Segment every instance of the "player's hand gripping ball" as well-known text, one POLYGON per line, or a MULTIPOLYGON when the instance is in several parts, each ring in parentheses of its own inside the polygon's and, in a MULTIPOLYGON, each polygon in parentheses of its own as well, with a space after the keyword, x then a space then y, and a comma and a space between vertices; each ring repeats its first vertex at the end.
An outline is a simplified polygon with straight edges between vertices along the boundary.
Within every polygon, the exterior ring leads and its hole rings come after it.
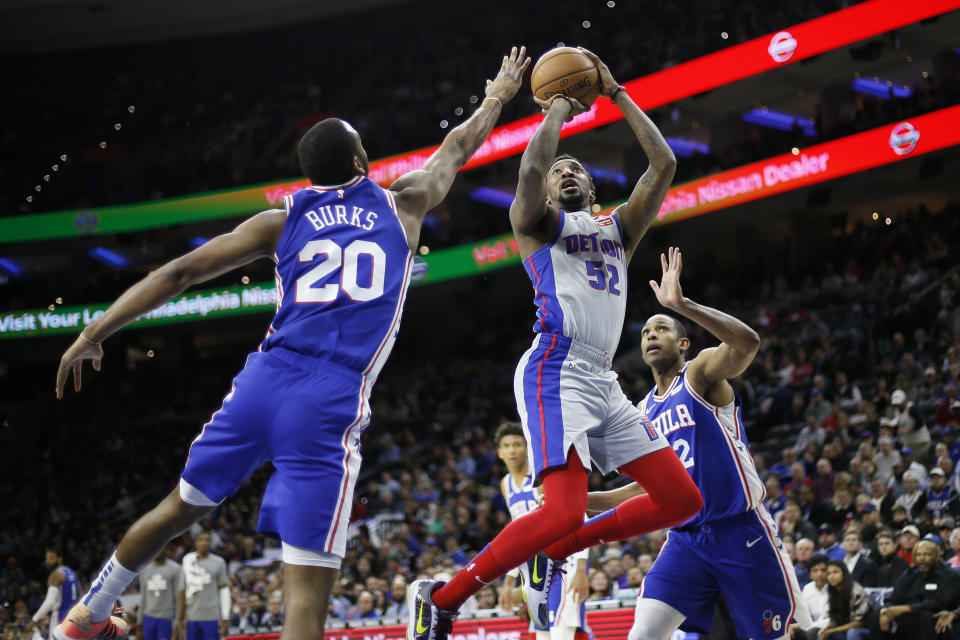
POLYGON ((543 54, 533 67, 531 78, 531 86, 534 96, 541 100, 547 100, 557 93, 579 101, 586 106, 590 106, 597 98, 601 89, 599 73, 593 61, 576 48, 570 47, 559 47, 550 50, 543 54))

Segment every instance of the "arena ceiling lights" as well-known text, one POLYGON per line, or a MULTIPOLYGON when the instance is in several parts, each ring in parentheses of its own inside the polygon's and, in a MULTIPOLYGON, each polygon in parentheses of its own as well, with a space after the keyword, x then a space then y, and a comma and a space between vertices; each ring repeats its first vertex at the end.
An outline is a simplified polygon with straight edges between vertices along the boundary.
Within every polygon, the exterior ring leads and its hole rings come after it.
MULTIPOLYGON (((643 109, 651 109, 735 82, 923 20, 960 8, 960 0, 927 0, 905 4, 898 0, 870 0, 865 2, 628 82, 624 87, 643 109)), ((0 218, 0 244, 47 239, 132 231, 244 215, 267 207, 282 206, 283 197, 307 185, 305 179, 168 199, 149 203, 0 218)), ((535 115, 497 127, 464 168, 470 169, 521 153, 543 117, 535 115)), ((385 186, 404 173, 420 168, 438 146, 434 146, 370 162, 370 177, 385 186)), ((563 127, 560 137, 568 137, 622 119, 620 111, 607 100, 598 100, 591 109, 563 127)))

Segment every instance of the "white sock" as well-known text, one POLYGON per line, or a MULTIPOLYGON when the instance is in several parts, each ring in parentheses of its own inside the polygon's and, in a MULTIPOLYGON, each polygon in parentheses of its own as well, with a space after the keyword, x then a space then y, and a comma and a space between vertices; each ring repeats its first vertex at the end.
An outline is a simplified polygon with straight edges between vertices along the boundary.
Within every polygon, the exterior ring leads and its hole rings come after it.
POLYGON ((99 622, 105 620, 111 615, 116 601, 118 597, 138 574, 122 566, 114 553, 101 570, 99 574, 82 600, 83 604, 90 608, 92 621, 99 622))

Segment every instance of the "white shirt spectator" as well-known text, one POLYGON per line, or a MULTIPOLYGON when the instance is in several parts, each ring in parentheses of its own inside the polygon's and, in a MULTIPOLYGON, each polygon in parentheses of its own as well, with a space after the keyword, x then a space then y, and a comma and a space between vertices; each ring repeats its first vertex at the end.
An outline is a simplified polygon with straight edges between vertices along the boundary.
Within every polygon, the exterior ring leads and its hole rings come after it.
POLYGON ((828 586, 826 582, 821 589, 817 588, 816 583, 812 581, 803 587, 801 595, 809 610, 813 623, 810 629, 821 629, 826 627, 830 623, 829 610, 829 601, 828 586))

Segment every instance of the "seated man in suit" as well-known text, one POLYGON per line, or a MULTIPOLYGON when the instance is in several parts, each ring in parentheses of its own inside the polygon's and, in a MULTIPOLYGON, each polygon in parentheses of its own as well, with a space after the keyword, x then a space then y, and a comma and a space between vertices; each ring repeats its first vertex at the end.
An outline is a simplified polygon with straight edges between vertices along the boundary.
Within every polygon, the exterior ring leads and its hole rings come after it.
POLYGON ((842 544, 845 554, 844 561, 853 579, 864 587, 876 587, 876 565, 863 551, 863 543, 860 531, 852 528, 844 533, 842 544))

